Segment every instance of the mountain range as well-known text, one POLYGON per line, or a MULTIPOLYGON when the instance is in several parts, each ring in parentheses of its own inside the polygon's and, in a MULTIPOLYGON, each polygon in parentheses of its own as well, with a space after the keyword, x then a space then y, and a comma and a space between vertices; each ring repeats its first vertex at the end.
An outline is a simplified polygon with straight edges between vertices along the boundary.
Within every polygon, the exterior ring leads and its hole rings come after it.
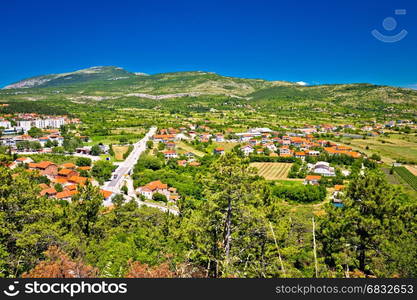
POLYGON ((284 81, 271 81, 260 79, 251 79, 223 76, 210 72, 196 71, 164 73, 150 75, 143 73, 133 73, 116 66, 97 66, 72 72, 31 77, 6 86, 0 91, 1 95, 30 94, 34 101, 37 94, 58 93, 69 96, 67 98, 75 101, 116 99, 123 97, 129 97, 146 98, 156 100, 188 96, 197 97, 207 95, 218 95, 260 101, 280 100, 297 102, 308 101, 330 102, 336 104, 372 102, 377 104, 405 104, 413 109, 417 103, 417 91, 403 88, 360 83, 344 84, 334 84, 306 86, 301 83, 284 81))

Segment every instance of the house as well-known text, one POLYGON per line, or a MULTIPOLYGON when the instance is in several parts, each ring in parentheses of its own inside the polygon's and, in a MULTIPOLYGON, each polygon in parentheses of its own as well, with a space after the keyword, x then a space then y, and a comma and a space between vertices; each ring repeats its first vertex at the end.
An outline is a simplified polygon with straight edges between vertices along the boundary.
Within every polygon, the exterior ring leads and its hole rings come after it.
POLYGON ((85 147, 76 148, 76 153, 89 155, 91 151, 91 147, 89 146, 83 146, 85 147))
POLYGON ((63 178, 68 179, 75 176, 79 176, 79 173, 76 171, 72 169, 61 169, 60 171, 59 169, 57 176, 63 178))
POLYGON ((111 199, 113 195, 113 192, 105 190, 102 190, 101 188, 100 192, 103 196, 104 197, 104 201, 107 201, 111 199))
POLYGON ((342 199, 344 186, 342 185, 335 185, 334 188, 334 190, 332 194, 331 198, 334 203, 342 203, 342 199))
POLYGON ((25 164, 33 163, 33 160, 31 158, 25 157, 22 157, 18 158, 14 161, 16 165, 20 165, 25 164))
POLYGON ((56 195, 57 193, 57 191, 53 188, 47 187, 49 188, 46 188, 42 190, 41 189, 40 195, 43 196, 52 197, 56 195))
POLYGON ((167 151, 163 151, 164 157, 167 159, 177 158, 178 156, 177 152, 174 150, 165 150, 167 151))
POLYGON ((224 142, 225 141, 224 136, 223 134, 217 134, 215 138, 216 142, 224 142))
POLYGON ((321 178, 321 176, 317 175, 307 175, 304 181, 304 184, 317 185, 318 185, 321 178))
POLYGON ((71 191, 65 190, 61 192, 60 192, 55 195, 55 199, 56 198, 60 200, 67 200, 67 201, 71 200, 72 196, 76 195, 79 192, 76 190, 71 191))
POLYGON ((91 166, 81 166, 77 168, 79 171, 90 171, 91 170, 91 166))
POLYGON ((194 161, 191 162, 187 165, 195 167, 202 165, 198 162, 194 161))
POLYGON ((176 145, 174 142, 167 142, 166 144, 166 148, 169 149, 175 149, 176 145))
POLYGON ((153 136, 153 140, 156 142, 161 142, 165 143, 169 141, 174 141, 175 139, 175 135, 169 134, 158 134, 160 135, 155 135, 153 136))
POLYGON ((190 152, 186 152, 184 155, 189 159, 194 157, 196 155, 194 153, 190 152))
POLYGON ((305 156, 306 156, 305 152, 295 152, 295 155, 293 155, 297 158, 299 158, 303 160, 303 161, 305 160, 305 156))
POLYGON ((309 150, 307 153, 308 156, 319 156, 320 154, 320 152, 315 150, 309 150))
POLYGON ((279 148, 279 155, 282 157, 287 157, 292 156, 292 154, 291 149, 287 146, 283 146, 279 148))
POLYGON ((245 156, 249 156, 250 154, 254 152, 254 148, 252 146, 248 145, 241 147, 241 151, 243 152, 245 156))
POLYGON ((269 143, 265 144, 266 147, 269 151, 274 152, 278 149, 277 148, 273 143, 269 143))
POLYGON ((88 178, 79 176, 72 176, 68 178, 68 181, 71 183, 82 185, 83 185, 87 182, 88 178))
POLYGON ((35 170, 39 170, 41 174, 46 176, 55 177, 58 173, 58 166, 55 164, 49 161, 41 161, 43 162, 35 163, 29 163, 28 165, 29 169, 35 170))
POLYGON ((65 163, 59 166, 62 168, 69 169, 75 169, 76 167, 76 165, 72 163, 65 163))
POLYGON ((147 199, 152 199, 154 194, 157 193, 164 195, 168 198, 170 196, 170 192, 168 190, 168 185, 163 183, 159 180, 148 183, 144 186, 138 188, 137 191, 138 193, 147 199))
POLYGON ((187 160, 178 160, 177 162, 178 166, 182 166, 183 167, 187 165, 187 160))
POLYGON ((225 149, 222 147, 218 147, 214 149, 213 152, 215 154, 219 154, 221 155, 225 153, 225 149))
POLYGON ((322 176, 331 177, 335 176, 335 172, 333 167, 330 167, 329 163, 327 162, 320 161, 315 164, 312 171, 314 173, 322 175, 322 176))

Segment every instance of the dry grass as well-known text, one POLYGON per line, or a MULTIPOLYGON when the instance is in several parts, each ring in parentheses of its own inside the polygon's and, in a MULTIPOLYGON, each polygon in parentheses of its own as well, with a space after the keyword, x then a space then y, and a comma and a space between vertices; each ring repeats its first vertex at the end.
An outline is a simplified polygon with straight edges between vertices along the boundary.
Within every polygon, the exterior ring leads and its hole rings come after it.
POLYGON ((404 166, 415 176, 417 176, 417 166, 407 165, 404 166))
POLYGON ((115 159, 118 160, 123 160, 123 156, 128 150, 128 146, 119 146, 113 145, 112 148, 115 154, 115 159))

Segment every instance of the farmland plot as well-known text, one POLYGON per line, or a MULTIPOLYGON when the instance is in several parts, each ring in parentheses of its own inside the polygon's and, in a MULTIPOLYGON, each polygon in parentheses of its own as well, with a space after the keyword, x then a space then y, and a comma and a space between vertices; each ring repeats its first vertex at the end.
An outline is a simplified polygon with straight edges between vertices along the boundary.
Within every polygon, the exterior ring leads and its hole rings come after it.
POLYGON ((263 177, 267 180, 275 180, 286 179, 292 165, 291 163, 283 163, 263 162, 258 162, 254 163, 251 163, 250 166, 255 168, 258 169, 258 174, 263 177))

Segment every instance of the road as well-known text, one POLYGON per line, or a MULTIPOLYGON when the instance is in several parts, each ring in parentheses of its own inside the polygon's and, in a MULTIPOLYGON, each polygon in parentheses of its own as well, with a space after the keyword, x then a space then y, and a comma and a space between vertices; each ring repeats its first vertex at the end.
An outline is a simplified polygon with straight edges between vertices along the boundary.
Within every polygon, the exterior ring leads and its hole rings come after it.
POLYGON ((133 145, 134 147, 133 151, 130 154, 125 160, 125 161, 121 163, 113 173, 111 181, 107 182, 103 189, 110 191, 114 193, 120 193, 121 183, 123 182, 125 175, 130 174, 133 168, 141 154, 146 150, 146 142, 156 133, 157 127, 151 127, 147 134, 139 141, 133 145))
MULTIPOLYGON (((140 156, 146 149, 146 143, 156 132, 157 128, 152 126, 143 139, 134 144, 134 149, 124 162, 120 163, 116 170, 112 173, 112 180, 106 183, 102 188, 117 194, 121 194, 121 188, 125 183, 128 188, 128 195, 124 196, 127 201, 133 199, 137 202, 139 206, 144 205, 150 207, 156 208, 162 211, 177 215, 179 214, 179 210, 154 203, 144 202, 138 199, 135 192, 132 179, 130 175, 133 168, 140 156)), ((103 203, 106 207, 112 205, 111 199, 109 199, 103 203)))

